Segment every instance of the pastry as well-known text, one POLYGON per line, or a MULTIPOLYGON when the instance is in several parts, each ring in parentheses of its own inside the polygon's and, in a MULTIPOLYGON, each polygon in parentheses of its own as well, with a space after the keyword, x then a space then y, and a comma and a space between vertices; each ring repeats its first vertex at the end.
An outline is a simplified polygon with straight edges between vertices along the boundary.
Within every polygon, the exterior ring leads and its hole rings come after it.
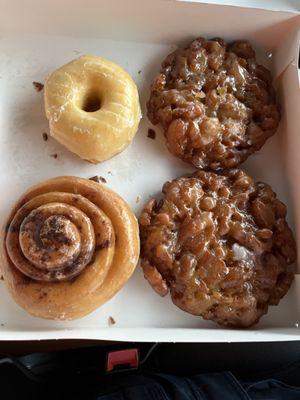
POLYGON ((8 219, 5 229, 2 250, 2 272, 7 286, 15 301, 32 315, 52 319, 74 319, 84 316, 104 303, 117 293, 131 276, 137 264, 139 253, 139 244, 138 225, 135 217, 125 201, 104 185, 81 178, 67 176, 56 178, 43 182, 32 188, 20 198, 8 219))
POLYGON ((152 198, 145 206, 139 220, 141 240, 141 264, 146 278, 157 293, 164 297, 170 291, 173 303, 185 311, 226 326, 237 327, 248 327, 258 322, 261 316, 267 312, 269 305, 276 305, 287 292, 293 279, 293 274, 288 267, 296 259, 296 248, 294 239, 286 221, 286 207, 276 196, 268 184, 256 183, 243 171, 236 169, 220 174, 211 172, 199 171, 189 177, 182 177, 166 183, 163 187, 163 198, 158 202, 152 198))
POLYGON ((50 134, 58 141, 80 157, 93 163, 98 163, 110 158, 125 149, 131 142, 137 130, 141 115, 137 88, 133 80, 128 73, 116 64, 103 58, 95 56, 82 56, 53 72, 47 79, 45 83, 45 109, 50 128, 50 134))
POLYGON ((249 155, 260 149, 268 138, 275 133, 280 119, 279 111, 277 106, 270 72, 256 61, 255 51, 247 41, 237 41, 227 45, 224 40, 218 38, 210 40, 199 38, 190 43, 186 48, 178 50, 167 56, 163 62, 160 73, 152 84, 150 98, 147 104, 149 120, 154 124, 161 124, 163 128, 167 146, 170 152, 176 156, 200 169, 220 170, 235 167, 247 159, 249 155))

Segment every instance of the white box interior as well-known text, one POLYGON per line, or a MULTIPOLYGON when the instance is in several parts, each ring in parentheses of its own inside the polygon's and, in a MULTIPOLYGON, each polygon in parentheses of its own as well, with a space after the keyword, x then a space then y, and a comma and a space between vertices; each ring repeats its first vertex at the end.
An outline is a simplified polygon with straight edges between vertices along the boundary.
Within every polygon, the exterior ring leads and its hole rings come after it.
MULTIPOLYGON (((289 223, 297 233, 299 251, 300 225, 300 192, 298 163, 300 147, 299 79, 297 69, 300 18, 296 14, 225 6, 159 0, 143 2, 139 1, 63 1, 39 2, 34 0, 1 2, 4 6, 0 14, 0 165, 1 169, 0 180, 1 201, 0 222, 3 223, 11 206, 27 187, 45 179, 60 175, 74 175, 85 177, 100 175, 106 178, 108 185, 126 199, 138 215, 143 204, 154 194, 158 193, 165 181, 193 171, 193 169, 170 155, 165 147, 162 132, 156 127, 156 141, 146 137, 150 124, 147 119, 145 106, 151 81, 159 69, 161 60, 178 45, 198 36, 220 36, 228 40, 245 38, 250 40, 257 50, 259 60, 273 71, 280 94, 283 118, 280 128, 259 153, 251 157, 242 167, 256 179, 268 182, 288 207, 289 223), (92 165, 79 159, 53 140, 43 141, 41 132, 48 132, 48 124, 44 114, 43 92, 37 93, 32 86, 33 81, 42 82, 50 72, 66 62, 86 53, 104 56, 126 68, 138 85, 143 116, 138 132, 132 144, 122 153, 110 160, 98 165, 92 165), (57 160, 50 156, 54 153, 58 154, 57 160), (141 198, 137 204, 137 195, 141 198)), ((0 340, 68 338, 83 338, 150 341, 262 341, 299 339, 300 309, 300 275, 296 275, 293 286, 279 306, 270 308, 259 324, 249 330, 231 330, 182 312, 172 304, 170 298, 159 298, 144 279, 141 269, 137 268, 132 278, 121 292, 103 306, 85 318, 74 321, 50 321, 31 317, 16 305, 10 297, 4 284, 0 281, 0 340), (109 327, 108 316, 115 318, 116 325, 109 327)))

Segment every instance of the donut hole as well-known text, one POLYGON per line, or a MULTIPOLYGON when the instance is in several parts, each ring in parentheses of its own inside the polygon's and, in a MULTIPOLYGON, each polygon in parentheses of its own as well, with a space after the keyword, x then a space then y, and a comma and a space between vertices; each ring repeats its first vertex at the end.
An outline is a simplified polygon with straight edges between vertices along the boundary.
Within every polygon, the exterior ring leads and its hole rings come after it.
POLYGON ((84 98, 82 104, 81 109, 86 112, 94 112, 100 110, 101 106, 101 99, 99 95, 95 90, 88 91, 84 98))

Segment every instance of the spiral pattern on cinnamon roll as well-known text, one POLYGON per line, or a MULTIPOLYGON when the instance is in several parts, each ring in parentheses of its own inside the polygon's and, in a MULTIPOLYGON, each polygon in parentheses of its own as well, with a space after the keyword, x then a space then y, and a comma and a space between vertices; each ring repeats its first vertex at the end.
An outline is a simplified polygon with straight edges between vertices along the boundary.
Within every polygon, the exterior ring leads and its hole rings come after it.
POLYGON ((29 190, 14 207, 5 229, 2 269, 6 283, 16 302, 32 314, 46 318, 71 319, 80 317, 88 313, 112 297, 123 285, 133 272, 137 262, 139 253, 138 227, 135 217, 126 202, 104 185, 76 177, 58 177, 42 183, 29 190))

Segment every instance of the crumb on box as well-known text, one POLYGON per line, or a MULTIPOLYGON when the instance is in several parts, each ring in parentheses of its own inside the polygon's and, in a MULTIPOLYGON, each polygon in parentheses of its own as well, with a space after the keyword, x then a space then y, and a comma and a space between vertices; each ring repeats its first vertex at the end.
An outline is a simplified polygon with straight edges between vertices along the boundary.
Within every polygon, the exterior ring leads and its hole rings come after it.
POLYGON ((113 172, 112 171, 108 171, 107 174, 112 176, 113 174, 113 172))
POLYGON ((149 128, 148 131, 147 137, 154 140, 156 137, 156 133, 153 129, 149 128))
POLYGON ((136 198, 136 203, 139 203, 141 199, 141 197, 139 194, 136 198))
POLYGON ((58 157, 58 154, 56 153, 52 154, 49 156, 55 159, 59 158, 58 157))
POLYGON ((43 140, 46 141, 48 140, 48 134, 45 132, 43 132, 42 135, 43 140))
POLYGON ((4 323, 1 323, 1 327, 4 327, 5 326, 4 323))
POLYGON ((111 316, 109 316, 108 321, 108 325, 111 326, 115 324, 116 323, 115 319, 111 316))
POLYGON ((39 82, 34 81, 32 82, 34 87, 37 92, 39 92, 43 90, 44 86, 45 85, 39 82))
POLYGON ((92 176, 94 177, 90 177, 89 180, 93 181, 97 183, 103 182, 101 183, 107 183, 106 179, 104 177, 100 176, 92 176))

